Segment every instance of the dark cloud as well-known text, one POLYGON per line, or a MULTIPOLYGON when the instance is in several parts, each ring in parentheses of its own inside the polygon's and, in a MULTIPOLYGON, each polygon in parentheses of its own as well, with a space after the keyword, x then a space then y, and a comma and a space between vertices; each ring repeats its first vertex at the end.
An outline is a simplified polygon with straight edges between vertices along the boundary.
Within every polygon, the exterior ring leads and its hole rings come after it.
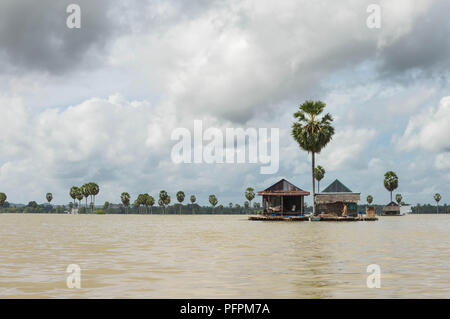
POLYGON ((430 9, 417 19, 413 25, 412 30, 400 38, 382 52, 383 61, 382 68, 382 73, 388 76, 397 75, 403 75, 405 72, 413 70, 421 71, 426 75, 432 75, 438 73, 442 73, 443 69, 450 65, 450 21, 448 17, 450 10, 450 1, 436 1, 430 9))
POLYGON ((120 26, 112 19, 110 7, 113 2, 105 0, 88 1, 90 0, 65 1, 43 0, 38 1, 30 0, 1 0, 0 5, 0 52, 4 60, 3 71, 7 66, 19 71, 42 71, 57 74, 66 72, 89 60, 90 64, 100 62, 95 59, 84 59, 87 55, 91 56, 102 50, 120 26), (66 21, 69 14, 65 10, 70 3, 75 3, 81 6, 81 29, 69 29, 66 25, 66 21))

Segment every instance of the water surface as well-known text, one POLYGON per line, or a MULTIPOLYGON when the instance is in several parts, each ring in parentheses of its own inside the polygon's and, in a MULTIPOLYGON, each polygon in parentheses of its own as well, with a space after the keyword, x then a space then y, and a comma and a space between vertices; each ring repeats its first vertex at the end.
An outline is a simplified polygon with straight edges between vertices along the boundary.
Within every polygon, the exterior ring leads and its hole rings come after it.
POLYGON ((401 217, 381 217, 378 222, 355 222, 347 223, 325 222, 264 222, 248 221, 245 216, 125 215, 64 215, 0 214, 0 298, 254 298, 450 298, 450 216, 424 215, 413 215, 401 217), (78 264, 81 268, 81 289, 68 289, 66 283, 68 264, 78 264), (368 264, 378 264, 381 268, 381 289, 368 289, 366 283, 368 264))

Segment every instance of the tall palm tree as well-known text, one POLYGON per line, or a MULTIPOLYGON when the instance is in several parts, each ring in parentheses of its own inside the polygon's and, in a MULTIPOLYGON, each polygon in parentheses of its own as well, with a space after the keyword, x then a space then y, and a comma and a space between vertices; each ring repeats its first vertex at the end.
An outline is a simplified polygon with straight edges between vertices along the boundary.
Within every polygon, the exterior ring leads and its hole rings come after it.
POLYGON ((140 204, 139 203, 137 199, 133 202, 133 206, 135 209, 139 209, 140 204))
POLYGON ((400 194, 396 194, 396 197, 395 198, 397 203, 400 205, 402 201, 402 195, 400 194))
POLYGON ((52 192, 51 194, 50 192, 46 194, 46 199, 48 202, 50 204, 53 198, 52 192))
POLYGON ((159 197, 158 204, 163 210, 163 214, 165 212, 164 209, 164 201, 160 198, 159 197))
POLYGON ((325 169, 322 166, 318 165, 316 169, 315 167, 314 174, 314 176, 318 183, 318 193, 320 193, 320 182, 324 177, 325 173, 325 169))
POLYGON ((78 188, 76 196, 76 198, 78 201, 78 207, 81 207, 81 202, 84 197, 82 193, 82 192, 81 188, 78 188))
POLYGON ((315 154, 320 153, 323 148, 330 142, 334 133, 334 129, 331 124, 333 120, 332 116, 328 113, 321 118, 319 117, 324 110, 326 104, 320 101, 307 101, 299 106, 299 110, 294 114, 294 118, 298 121, 292 124, 292 135, 302 149, 312 154, 312 176, 313 208, 313 215, 315 215, 315 180, 314 176, 315 162, 315 154))
POLYGON ((86 202, 85 209, 85 213, 87 213, 87 202, 88 198, 90 195, 90 188, 88 183, 84 184, 81 188, 81 192, 82 194, 85 198, 86 202))
POLYGON ((177 200, 180 204, 179 212, 181 215, 181 210, 182 202, 184 201, 185 197, 185 193, 182 191, 178 191, 176 195, 177 200))
POLYGON ((75 206, 75 201, 79 192, 79 188, 75 186, 71 187, 71 188, 69 192, 70 197, 73 199, 73 206, 75 206))
POLYGON ((149 195, 147 195, 146 198, 146 205, 149 206, 150 206, 151 210, 151 215, 152 213, 152 209, 155 202, 155 201, 154 197, 153 197, 149 195))
POLYGON ((126 209, 126 213, 128 214, 128 208, 130 204, 130 198, 131 198, 129 193, 127 192, 123 192, 120 197, 122 203, 126 209))
POLYGON ((194 208, 194 206, 193 206, 196 201, 196 197, 195 195, 191 195, 190 197, 190 201, 192 205, 192 211, 193 215, 195 213, 194 208))
POLYGON ((166 212, 166 204, 167 206, 170 202, 170 196, 168 194, 165 190, 161 190, 159 194, 159 200, 161 201, 163 208, 165 214, 166 212))
POLYGON ((98 195, 100 190, 98 185, 97 184, 92 182, 93 183, 89 183, 91 184, 91 189, 90 191, 93 198, 93 202, 92 211, 93 213, 93 209, 95 206, 95 196, 98 195))
POLYGON ((209 197, 209 201, 210 203, 213 207, 213 211, 214 213, 214 209, 218 202, 218 201, 215 195, 210 195, 209 197))
MULTIPOLYGON (((250 203, 249 206, 251 205, 251 201, 255 198, 255 193, 253 188, 249 187, 248 187, 245 192, 245 197, 249 202, 250 203)), ((247 208, 248 210, 248 207, 247 208)))
POLYGON ((390 192, 390 202, 392 202, 392 192, 396 189, 398 188, 398 178, 396 174, 392 171, 389 171, 385 173, 384 185, 386 189, 390 192))
POLYGON ((136 201, 137 201, 138 206, 139 210, 139 211, 137 212, 142 213, 142 206, 145 206, 146 202, 146 194, 139 194, 136 201))
POLYGON ((167 209, 171 201, 171 199, 170 195, 167 195, 167 196, 163 202, 164 204, 165 209, 167 206, 167 209))
POLYGON ((434 200, 436 201, 437 205, 437 213, 439 213, 439 202, 441 199, 441 195, 438 193, 434 195, 434 200))
POLYGON ((368 205, 372 204, 373 200, 373 196, 372 195, 368 195, 366 200, 367 200, 368 205))
POLYGON ((7 199, 7 195, 5 193, 1 192, 0 193, 0 207, 2 208, 5 203, 7 199))
POLYGON ((145 213, 148 214, 148 210, 149 202, 150 195, 146 193, 147 194, 143 194, 143 204, 145 208, 145 213))

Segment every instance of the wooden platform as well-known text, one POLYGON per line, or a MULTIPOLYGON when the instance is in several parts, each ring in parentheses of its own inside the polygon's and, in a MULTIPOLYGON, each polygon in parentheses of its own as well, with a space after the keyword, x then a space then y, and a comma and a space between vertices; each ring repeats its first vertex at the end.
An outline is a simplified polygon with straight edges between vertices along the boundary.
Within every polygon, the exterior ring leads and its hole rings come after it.
POLYGON ((267 216, 260 215, 256 216, 251 216, 250 215, 249 220, 258 221, 308 221, 309 219, 309 217, 303 216, 267 216))
MULTIPOLYGON (((260 215, 256 216, 251 216, 247 219, 254 221, 309 221, 309 217, 305 216, 267 216, 260 215)), ((376 221, 379 219, 376 217, 320 217, 316 216, 310 221, 327 221, 340 222, 361 221, 376 221)))

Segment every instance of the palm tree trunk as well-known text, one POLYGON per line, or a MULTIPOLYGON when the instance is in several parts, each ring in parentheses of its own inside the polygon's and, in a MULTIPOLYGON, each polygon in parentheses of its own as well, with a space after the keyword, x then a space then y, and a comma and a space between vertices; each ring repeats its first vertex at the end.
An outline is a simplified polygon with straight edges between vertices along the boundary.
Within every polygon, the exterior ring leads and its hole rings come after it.
POLYGON ((318 179, 318 193, 320 193, 320 182, 318 179))
POLYGON ((390 193, 390 202, 392 202, 392 190, 390 193))
POLYGON ((312 180, 313 188, 312 186, 313 194, 313 215, 314 217, 316 212, 315 197, 315 180, 314 176, 315 162, 315 154, 316 153, 312 152, 312 180))

